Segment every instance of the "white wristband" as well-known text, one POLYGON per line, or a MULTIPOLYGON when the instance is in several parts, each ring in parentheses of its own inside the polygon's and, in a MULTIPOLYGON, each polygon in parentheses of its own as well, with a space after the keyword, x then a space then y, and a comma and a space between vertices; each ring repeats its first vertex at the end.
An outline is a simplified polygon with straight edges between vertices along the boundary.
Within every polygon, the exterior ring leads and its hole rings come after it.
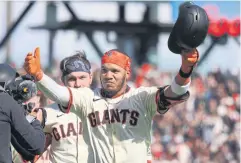
POLYGON ((190 86, 191 82, 191 81, 186 85, 181 86, 176 83, 175 78, 174 78, 172 82, 171 87, 172 92, 178 95, 182 95, 186 93, 188 90, 190 86))

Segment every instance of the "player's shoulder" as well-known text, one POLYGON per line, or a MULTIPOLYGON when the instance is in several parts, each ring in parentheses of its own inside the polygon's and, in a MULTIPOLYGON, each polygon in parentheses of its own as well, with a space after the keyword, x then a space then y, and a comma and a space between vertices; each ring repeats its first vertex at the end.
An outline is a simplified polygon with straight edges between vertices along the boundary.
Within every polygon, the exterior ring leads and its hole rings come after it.
POLYGON ((45 109, 47 113, 47 117, 45 125, 47 129, 50 125, 51 126, 55 123, 59 121, 58 118, 58 117, 63 115, 65 113, 62 113, 59 109, 59 105, 57 103, 53 103, 53 104, 46 106, 45 109))
POLYGON ((101 93, 101 88, 97 88, 93 89, 93 101, 97 101, 101 99, 102 98, 101 93))
POLYGON ((52 103, 54 104, 47 105, 45 108, 46 112, 48 113, 49 112, 54 113, 58 114, 57 113, 61 112, 58 104, 56 103, 52 103))
POLYGON ((82 103, 84 100, 87 104, 90 100, 91 102, 94 96, 94 91, 91 89, 87 87, 83 87, 79 88, 70 88, 73 98, 75 102, 73 103, 80 101, 81 98, 82 103))
POLYGON ((129 92, 131 93, 129 94, 135 95, 136 94, 143 93, 147 92, 146 93, 150 92, 154 92, 158 90, 158 87, 152 86, 153 87, 148 87, 140 86, 142 87, 134 88, 132 87, 129 92))
POLYGON ((69 89, 73 92, 71 93, 80 93, 89 95, 94 94, 93 90, 91 88, 87 87, 81 87, 79 88, 71 88, 69 89))

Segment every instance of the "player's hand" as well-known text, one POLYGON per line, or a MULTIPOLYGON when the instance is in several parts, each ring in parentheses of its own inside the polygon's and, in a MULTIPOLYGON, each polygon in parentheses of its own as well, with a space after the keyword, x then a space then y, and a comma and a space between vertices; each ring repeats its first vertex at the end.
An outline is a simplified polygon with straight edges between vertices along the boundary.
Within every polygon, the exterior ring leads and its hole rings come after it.
POLYGON ((28 74, 32 75, 33 76, 34 76, 37 81, 41 80, 43 75, 43 72, 41 68, 40 57, 40 48, 36 48, 34 52, 34 54, 33 56, 31 52, 27 54, 26 58, 25 56, 24 68, 28 74))
POLYGON ((182 51, 182 56, 181 54, 182 58, 182 64, 186 66, 194 66, 198 61, 199 57, 199 53, 197 49, 192 49, 194 50, 186 51, 182 51))
POLYGON ((197 49, 192 49, 194 50, 185 51, 185 50, 183 51, 181 57, 182 55, 182 70, 185 72, 189 72, 189 70, 190 70, 195 66, 196 66, 197 63, 199 59, 199 53, 197 49))
POLYGON ((43 121, 43 114, 42 109, 38 109, 37 111, 36 118, 37 119, 40 121, 41 124, 43 121))
POLYGON ((40 122, 41 124, 43 120, 43 116, 42 109, 36 108, 32 110, 31 113, 28 114, 37 118, 35 119, 38 119, 40 122))

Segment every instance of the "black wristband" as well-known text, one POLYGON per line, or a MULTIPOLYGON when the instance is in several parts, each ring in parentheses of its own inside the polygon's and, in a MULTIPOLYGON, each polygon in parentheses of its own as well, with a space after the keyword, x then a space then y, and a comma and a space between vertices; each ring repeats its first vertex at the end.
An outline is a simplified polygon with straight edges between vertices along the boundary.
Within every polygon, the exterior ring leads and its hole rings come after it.
POLYGON ((180 67, 179 74, 182 78, 189 78, 191 75, 193 71, 194 66, 192 66, 190 72, 188 73, 184 73, 181 69, 180 67))

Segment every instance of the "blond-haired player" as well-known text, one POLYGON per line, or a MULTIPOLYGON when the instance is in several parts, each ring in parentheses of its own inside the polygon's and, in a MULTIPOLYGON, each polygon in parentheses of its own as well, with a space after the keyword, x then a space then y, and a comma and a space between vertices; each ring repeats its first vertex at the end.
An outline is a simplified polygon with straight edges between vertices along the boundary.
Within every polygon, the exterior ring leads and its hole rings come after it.
POLYGON ((88 88, 67 88, 59 85, 41 71, 40 56, 40 49, 36 48, 33 56, 30 52, 25 59, 25 70, 36 78, 39 89, 48 97, 67 108, 62 108, 62 112, 71 112, 81 117, 83 123, 84 133, 88 138, 87 143, 91 147, 93 156, 88 161, 91 163, 146 163, 147 151, 146 139, 150 138, 151 122, 156 111, 163 115, 171 107, 187 100, 189 96, 188 90, 191 80, 190 76, 193 68, 198 60, 198 53, 196 49, 188 52, 183 52, 182 56, 182 63, 180 71, 175 77, 170 85, 163 87, 141 87, 136 89, 130 88, 127 84, 131 71, 131 60, 127 55, 117 50, 110 50, 103 55, 101 62, 101 72, 100 77, 102 88, 93 91, 88 88))
MULTIPOLYGON (((86 163, 88 158, 88 148, 83 138, 82 131, 83 133, 82 127, 82 123, 80 119, 75 113, 65 114, 59 111, 62 106, 55 103, 45 108, 47 113, 47 120, 45 124, 45 128, 44 129, 45 133, 51 134, 50 150, 49 154, 49 158, 52 163, 86 163)), ((75 54, 69 57, 64 58, 60 63, 60 67, 62 74, 62 81, 65 86, 75 88, 85 87, 89 87, 92 81, 91 68, 90 62, 87 59, 84 52, 76 52, 75 54)))

